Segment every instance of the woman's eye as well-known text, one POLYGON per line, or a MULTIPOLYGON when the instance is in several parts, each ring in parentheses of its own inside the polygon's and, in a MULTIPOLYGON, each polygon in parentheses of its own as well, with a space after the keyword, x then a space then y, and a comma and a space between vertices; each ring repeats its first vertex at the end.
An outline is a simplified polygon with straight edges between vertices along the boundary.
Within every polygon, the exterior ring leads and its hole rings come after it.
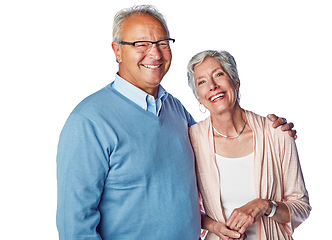
POLYGON ((203 84, 205 81, 203 80, 201 81, 199 81, 198 84, 199 85, 203 84))
POLYGON ((216 74, 216 77, 219 77, 224 75, 224 73, 222 72, 220 72, 216 74))

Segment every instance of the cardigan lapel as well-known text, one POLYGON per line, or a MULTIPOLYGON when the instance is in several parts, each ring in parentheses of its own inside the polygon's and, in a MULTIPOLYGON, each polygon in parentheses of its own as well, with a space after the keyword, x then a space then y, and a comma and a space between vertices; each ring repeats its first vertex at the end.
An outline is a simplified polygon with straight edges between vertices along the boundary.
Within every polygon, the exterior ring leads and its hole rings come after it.
POLYGON ((197 166, 199 169, 199 181, 201 181, 201 191, 205 192, 206 199, 203 200, 208 204, 205 204, 207 208, 208 215, 216 220, 221 222, 225 222, 225 219, 223 211, 221 202, 221 198, 219 172, 216 164, 214 144, 213 135, 210 116, 199 124, 198 135, 194 136, 198 139, 199 148, 198 146, 199 151, 196 151, 197 166), (208 139, 208 141, 204 140, 208 139))
POLYGON ((263 157, 264 149, 264 131, 262 131, 263 128, 262 123, 251 111, 245 111, 246 115, 248 124, 251 129, 253 133, 253 138, 254 160, 254 165, 255 187, 256 195, 257 199, 262 197, 261 191, 262 192, 261 186, 262 180, 262 167, 264 156, 263 157))

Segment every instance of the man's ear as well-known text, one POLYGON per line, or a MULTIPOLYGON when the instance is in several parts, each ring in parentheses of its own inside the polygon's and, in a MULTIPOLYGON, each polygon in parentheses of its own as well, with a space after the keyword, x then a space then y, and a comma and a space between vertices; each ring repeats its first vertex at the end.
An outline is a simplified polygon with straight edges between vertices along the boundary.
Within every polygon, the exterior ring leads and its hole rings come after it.
POLYGON ((112 42, 112 48, 114 52, 116 59, 116 60, 118 63, 122 62, 121 51, 120 44, 116 42, 112 42))

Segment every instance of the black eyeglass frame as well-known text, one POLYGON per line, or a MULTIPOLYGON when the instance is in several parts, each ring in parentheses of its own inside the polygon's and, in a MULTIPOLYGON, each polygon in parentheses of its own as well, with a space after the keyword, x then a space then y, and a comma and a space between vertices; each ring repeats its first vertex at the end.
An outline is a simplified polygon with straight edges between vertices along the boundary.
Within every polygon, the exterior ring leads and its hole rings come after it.
POLYGON ((158 43, 162 41, 169 40, 167 41, 172 41, 173 44, 175 41, 175 39, 171 38, 166 38, 168 39, 164 39, 156 41, 141 41, 129 42, 123 41, 119 42, 119 44, 126 45, 131 45, 135 47, 135 44, 143 42, 147 42, 151 44, 151 47, 154 43, 155 44, 158 46, 160 45, 158 43))

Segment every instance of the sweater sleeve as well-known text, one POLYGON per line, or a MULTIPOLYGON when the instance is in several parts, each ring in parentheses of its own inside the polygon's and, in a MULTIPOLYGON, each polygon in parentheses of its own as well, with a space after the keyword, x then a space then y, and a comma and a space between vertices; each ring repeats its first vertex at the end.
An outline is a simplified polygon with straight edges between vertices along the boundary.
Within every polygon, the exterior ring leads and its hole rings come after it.
POLYGON ((299 226, 309 216, 311 209, 309 202, 309 197, 305 185, 295 141, 295 140, 283 132, 283 138, 280 140, 279 145, 282 148, 278 150, 281 154, 283 174, 284 190, 284 197, 283 201, 289 210, 291 222, 286 225, 287 233, 292 234, 295 228, 299 226))
POLYGON ((57 178, 58 194, 57 217, 57 224, 60 240, 79 239, 102 239, 97 232, 97 227, 100 220, 100 215, 98 208, 109 167, 108 162, 108 155, 102 133, 94 123, 82 115, 72 113, 69 117, 61 133, 58 147, 57 160, 57 178))

